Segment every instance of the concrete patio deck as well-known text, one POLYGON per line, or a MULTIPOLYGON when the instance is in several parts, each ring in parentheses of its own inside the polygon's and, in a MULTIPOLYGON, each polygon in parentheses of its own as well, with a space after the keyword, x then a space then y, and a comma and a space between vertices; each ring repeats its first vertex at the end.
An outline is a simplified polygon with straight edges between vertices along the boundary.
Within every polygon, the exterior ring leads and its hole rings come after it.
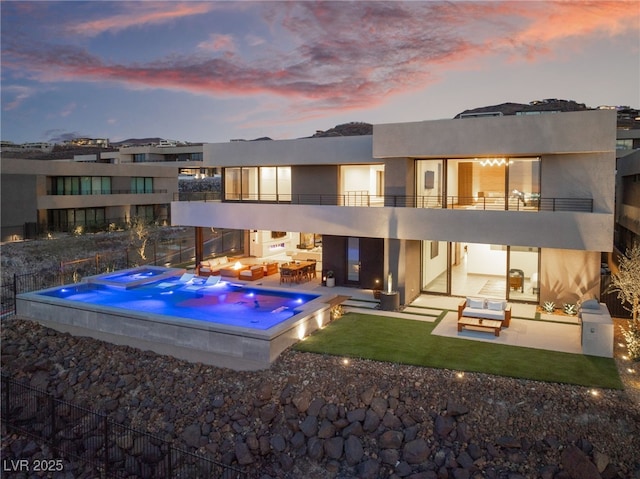
MULTIPOLYGON (((321 293, 329 290, 333 293, 349 297, 343 304, 345 310, 390 317, 432 322, 436 321, 443 311, 449 311, 435 328, 431 334, 467 340, 482 341, 491 343, 578 354, 582 354, 580 323, 577 317, 541 314, 540 319, 536 319, 536 304, 512 303, 512 318, 510 327, 502 330, 499 338, 485 332, 469 330, 457 332, 457 306, 464 298, 422 294, 401 311, 382 311, 378 309, 371 290, 337 286, 333 288, 322 286, 320 278, 306 282, 281 286, 288 288, 321 293)), ((279 275, 272 275, 251 283, 269 286, 280 286, 279 275)))

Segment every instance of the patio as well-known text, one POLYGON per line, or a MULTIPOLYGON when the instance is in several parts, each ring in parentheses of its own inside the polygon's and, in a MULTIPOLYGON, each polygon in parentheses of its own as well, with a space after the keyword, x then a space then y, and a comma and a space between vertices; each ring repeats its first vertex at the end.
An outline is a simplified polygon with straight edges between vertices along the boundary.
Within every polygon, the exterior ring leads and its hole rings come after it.
POLYGON ((457 332, 457 307, 461 298, 422 294, 401 312, 375 310, 378 303, 374 300, 372 290, 337 286, 330 288, 321 285, 321 278, 297 284, 281 285, 279 274, 273 274, 252 283, 269 287, 283 287, 326 294, 328 288, 333 294, 349 297, 343 304, 344 310, 382 316, 423 321, 434 322, 444 315, 433 331, 432 335, 514 346, 577 354, 582 354, 580 325, 577 317, 540 314, 540 319, 536 319, 536 305, 530 304, 512 303, 512 316, 511 327, 502 329, 499 338, 485 332, 469 330, 457 332))

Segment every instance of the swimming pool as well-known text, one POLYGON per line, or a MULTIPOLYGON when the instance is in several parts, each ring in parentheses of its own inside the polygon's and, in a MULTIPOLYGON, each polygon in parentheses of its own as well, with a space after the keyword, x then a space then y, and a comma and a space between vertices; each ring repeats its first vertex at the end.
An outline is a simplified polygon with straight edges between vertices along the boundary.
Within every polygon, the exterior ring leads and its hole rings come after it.
POLYGON ((211 323, 223 324, 253 329, 266 330, 299 313, 301 306, 319 297, 319 295, 285 291, 264 290, 235 283, 221 281, 214 285, 206 285, 204 278, 197 278, 181 283, 177 277, 163 277, 162 281, 155 281, 123 289, 118 286, 92 281, 45 291, 37 294, 85 304, 107 306, 125 311, 143 312, 211 323))
POLYGON ((335 296, 256 286, 248 283, 228 282, 180 275, 184 270, 154 267, 128 270, 90 277, 79 283, 19 295, 17 299, 17 314, 36 320, 47 326, 73 334, 89 336, 118 344, 125 344, 194 361, 237 369, 258 369, 266 367, 285 349, 330 321, 330 303, 335 296))

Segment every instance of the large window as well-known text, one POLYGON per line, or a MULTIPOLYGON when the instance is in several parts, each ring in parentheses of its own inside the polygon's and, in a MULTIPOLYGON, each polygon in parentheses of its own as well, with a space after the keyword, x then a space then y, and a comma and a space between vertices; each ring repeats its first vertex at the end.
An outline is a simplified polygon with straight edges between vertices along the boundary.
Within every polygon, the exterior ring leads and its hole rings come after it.
POLYGON ((52 178, 51 189, 51 195, 86 195, 111 194, 111 177, 93 177, 85 176, 81 177, 69 176, 52 178))
POLYGON ((134 217, 150 222, 155 220, 155 209, 154 205, 135 205, 133 213, 134 217))
POLYGON ((147 193, 153 193, 153 177, 131 177, 131 192, 136 194, 147 193))
POLYGON ((343 204, 347 206, 384 206, 383 196, 384 194, 384 165, 378 164, 372 165, 348 165, 340 167, 340 190, 343 197, 343 204))
POLYGON ((243 167, 241 168, 227 168, 223 169, 225 192, 224 199, 230 201, 239 201, 241 200, 252 201, 278 202, 291 200, 291 171, 290 167, 243 167))
POLYGON ((540 196, 540 159, 536 157, 515 158, 501 157, 492 158, 475 158, 436 160, 416 160, 415 169, 416 192, 418 207, 437 208, 441 207, 492 210, 537 210, 540 196))
POLYGON ((509 160, 507 171, 508 177, 509 209, 526 210, 535 210, 538 208, 540 195, 540 162, 539 158, 514 158, 509 160))
POLYGON ((48 218, 49 228, 53 230, 64 231, 71 231, 77 226, 94 226, 101 229, 105 224, 105 208, 78 208, 76 209, 70 209, 48 210, 48 218))
POLYGON ((539 293, 539 248, 471 243, 422 241, 422 290, 426 292, 459 296, 477 296, 504 299, 515 301, 537 301, 539 293))
POLYGON ((443 207, 444 200, 443 193, 444 195, 443 160, 416 160, 416 194, 418 198, 418 207, 435 208, 439 208, 443 207))

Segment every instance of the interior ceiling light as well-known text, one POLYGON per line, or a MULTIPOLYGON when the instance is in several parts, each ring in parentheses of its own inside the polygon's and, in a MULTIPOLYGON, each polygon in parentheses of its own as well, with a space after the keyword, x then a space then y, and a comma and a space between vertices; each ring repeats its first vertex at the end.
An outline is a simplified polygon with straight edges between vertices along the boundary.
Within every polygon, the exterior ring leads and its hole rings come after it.
MULTIPOLYGON (((484 167, 485 166, 503 166, 507 164, 507 162, 505 158, 485 158, 487 159, 480 160, 480 164, 484 167)), ((508 163, 512 163, 511 161, 508 163)))

